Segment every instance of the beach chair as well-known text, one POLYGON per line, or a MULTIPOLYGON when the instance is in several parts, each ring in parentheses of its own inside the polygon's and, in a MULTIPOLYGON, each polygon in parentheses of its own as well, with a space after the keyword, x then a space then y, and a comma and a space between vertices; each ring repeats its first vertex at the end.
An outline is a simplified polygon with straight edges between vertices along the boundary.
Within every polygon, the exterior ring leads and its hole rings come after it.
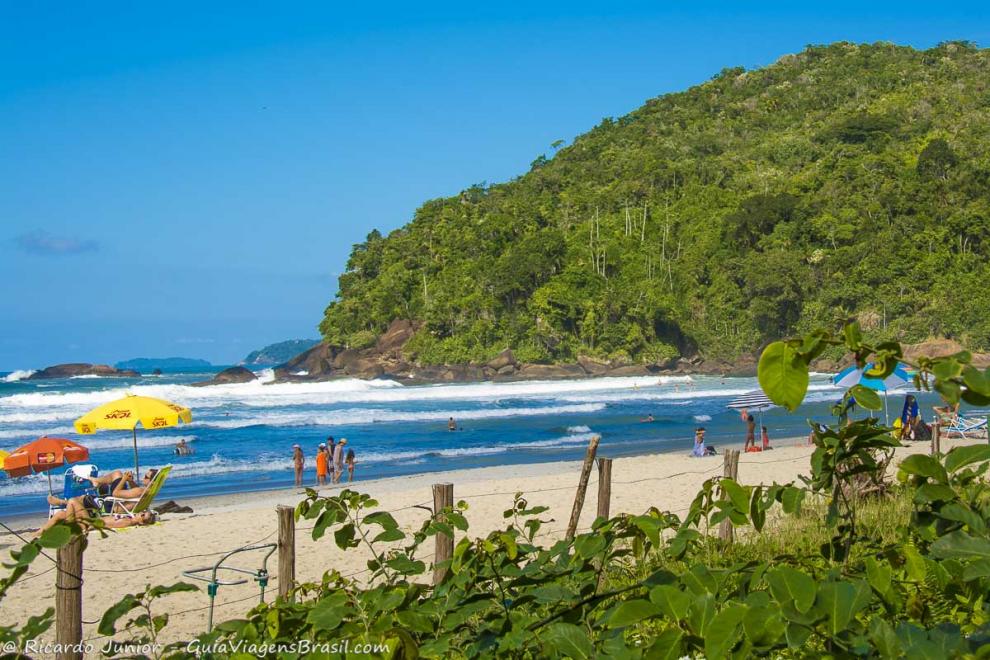
POLYGON ((137 514, 150 509, 151 504, 163 485, 172 467, 170 464, 158 470, 140 498, 120 498, 111 496, 103 498, 104 506, 112 514, 122 515, 133 518, 137 514))
MULTIPOLYGON (((63 490, 61 496, 62 500, 68 500, 91 492, 91 484, 86 477, 98 477, 98 469, 96 465, 90 464, 76 464, 65 470, 63 481, 63 490)), ((49 518, 56 512, 65 508, 64 505, 49 505, 49 518)))
POLYGON ((987 418, 969 418, 960 416, 956 416, 955 420, 950 423, 945 429, 946 437, 951 437, 956 436, 962 438, 976 437, 986 434, 987 428, 987 418))

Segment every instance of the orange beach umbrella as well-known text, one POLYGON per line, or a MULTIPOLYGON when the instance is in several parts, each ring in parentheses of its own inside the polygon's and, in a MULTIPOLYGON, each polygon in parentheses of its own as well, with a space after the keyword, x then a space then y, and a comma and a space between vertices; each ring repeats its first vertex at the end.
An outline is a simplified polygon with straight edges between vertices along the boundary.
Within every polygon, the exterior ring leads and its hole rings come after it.
POLYGON ((91 410, 74 422, 75 430, 81 434, 91 434, 103 429, 132 431, 134 442, 135 474, 139 473, 136 427, 140 423, 146 430, 174 426, 182 422, 188 423, 192 421, 191 411, 187 408, 165 400, 149 397, 127 394, 124 398, 109 402, 91 410))
POLYGON ((51 492, 51 482, 50 471, 65 464, 78 462, 88 459, 89 453, 87 448, 70 440, 44 436, 13 451, 3 459, 2 468, 12 477, 24 476, 34 473, 49 472, 49 489, 51 492))

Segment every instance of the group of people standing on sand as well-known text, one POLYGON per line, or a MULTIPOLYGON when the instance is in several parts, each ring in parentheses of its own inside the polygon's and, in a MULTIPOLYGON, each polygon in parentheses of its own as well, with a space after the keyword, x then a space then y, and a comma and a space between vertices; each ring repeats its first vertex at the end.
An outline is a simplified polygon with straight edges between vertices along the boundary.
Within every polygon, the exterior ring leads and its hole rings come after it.
MULTIPOLYGON (((318 444, 315 458, 317 485, 335 484, 341 481, 345 468, 348 474, 348 482, 353 481, 354 471, 356 463, 354 449, 346 447, 348 440, 342 437, 338 443, 332 436, 328 436, 327 442, 318 444)), ((305 456, 299 444, 293 444, 293 463, 295 474, 295 485, 300 488, 303 484, 303 474, 305 466, 305 456)))

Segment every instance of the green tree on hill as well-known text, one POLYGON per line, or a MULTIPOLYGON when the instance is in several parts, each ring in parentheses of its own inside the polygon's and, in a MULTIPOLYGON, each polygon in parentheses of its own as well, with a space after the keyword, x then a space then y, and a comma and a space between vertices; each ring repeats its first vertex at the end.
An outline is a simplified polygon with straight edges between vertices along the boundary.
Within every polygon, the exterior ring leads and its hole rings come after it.
POLYGON ((710 358, 732 358, 793 332, 856 317, 879 337, 913 342, 936 334, 958 339, 979 350, 990 348, 990 325, 969 301, 984 301, 990 252, 990 160, 984 146, 990 142, 990 54, 967 43, 952 42, 924 51, 889 44, 812 46, 760 70, 726 69, 701 86, 652 99, 626 116, 606 120, 566 145, 559 142, 525 174, 504 184, 478 184, 455 196, 425 202, 407 225, 384 236, 376 231, 355 247, 320 328, 327 341, 365 346, 397 317, 426 322, 407 349, 422 363, 485 360, 508 346, 535 361, 571 361, 580 355, 650 362, 697 351, 710 358))

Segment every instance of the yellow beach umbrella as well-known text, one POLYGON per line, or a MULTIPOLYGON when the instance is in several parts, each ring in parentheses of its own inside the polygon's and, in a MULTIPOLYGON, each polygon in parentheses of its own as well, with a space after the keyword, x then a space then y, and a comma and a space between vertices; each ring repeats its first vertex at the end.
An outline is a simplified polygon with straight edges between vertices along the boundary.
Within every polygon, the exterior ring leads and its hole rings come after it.
POLYGON ((149 397, 128 394, 124 398, 101 405, 85 414, 74 422, 75 430, 81 434, 92 434, 100 430, 132 430, 134 441, 135 475, 139 472, 136 430, 138 423, 147 430, 175 426, 181 422, 190 423, 192 418, 191 411, 187 408, 165 400, 149 397))

